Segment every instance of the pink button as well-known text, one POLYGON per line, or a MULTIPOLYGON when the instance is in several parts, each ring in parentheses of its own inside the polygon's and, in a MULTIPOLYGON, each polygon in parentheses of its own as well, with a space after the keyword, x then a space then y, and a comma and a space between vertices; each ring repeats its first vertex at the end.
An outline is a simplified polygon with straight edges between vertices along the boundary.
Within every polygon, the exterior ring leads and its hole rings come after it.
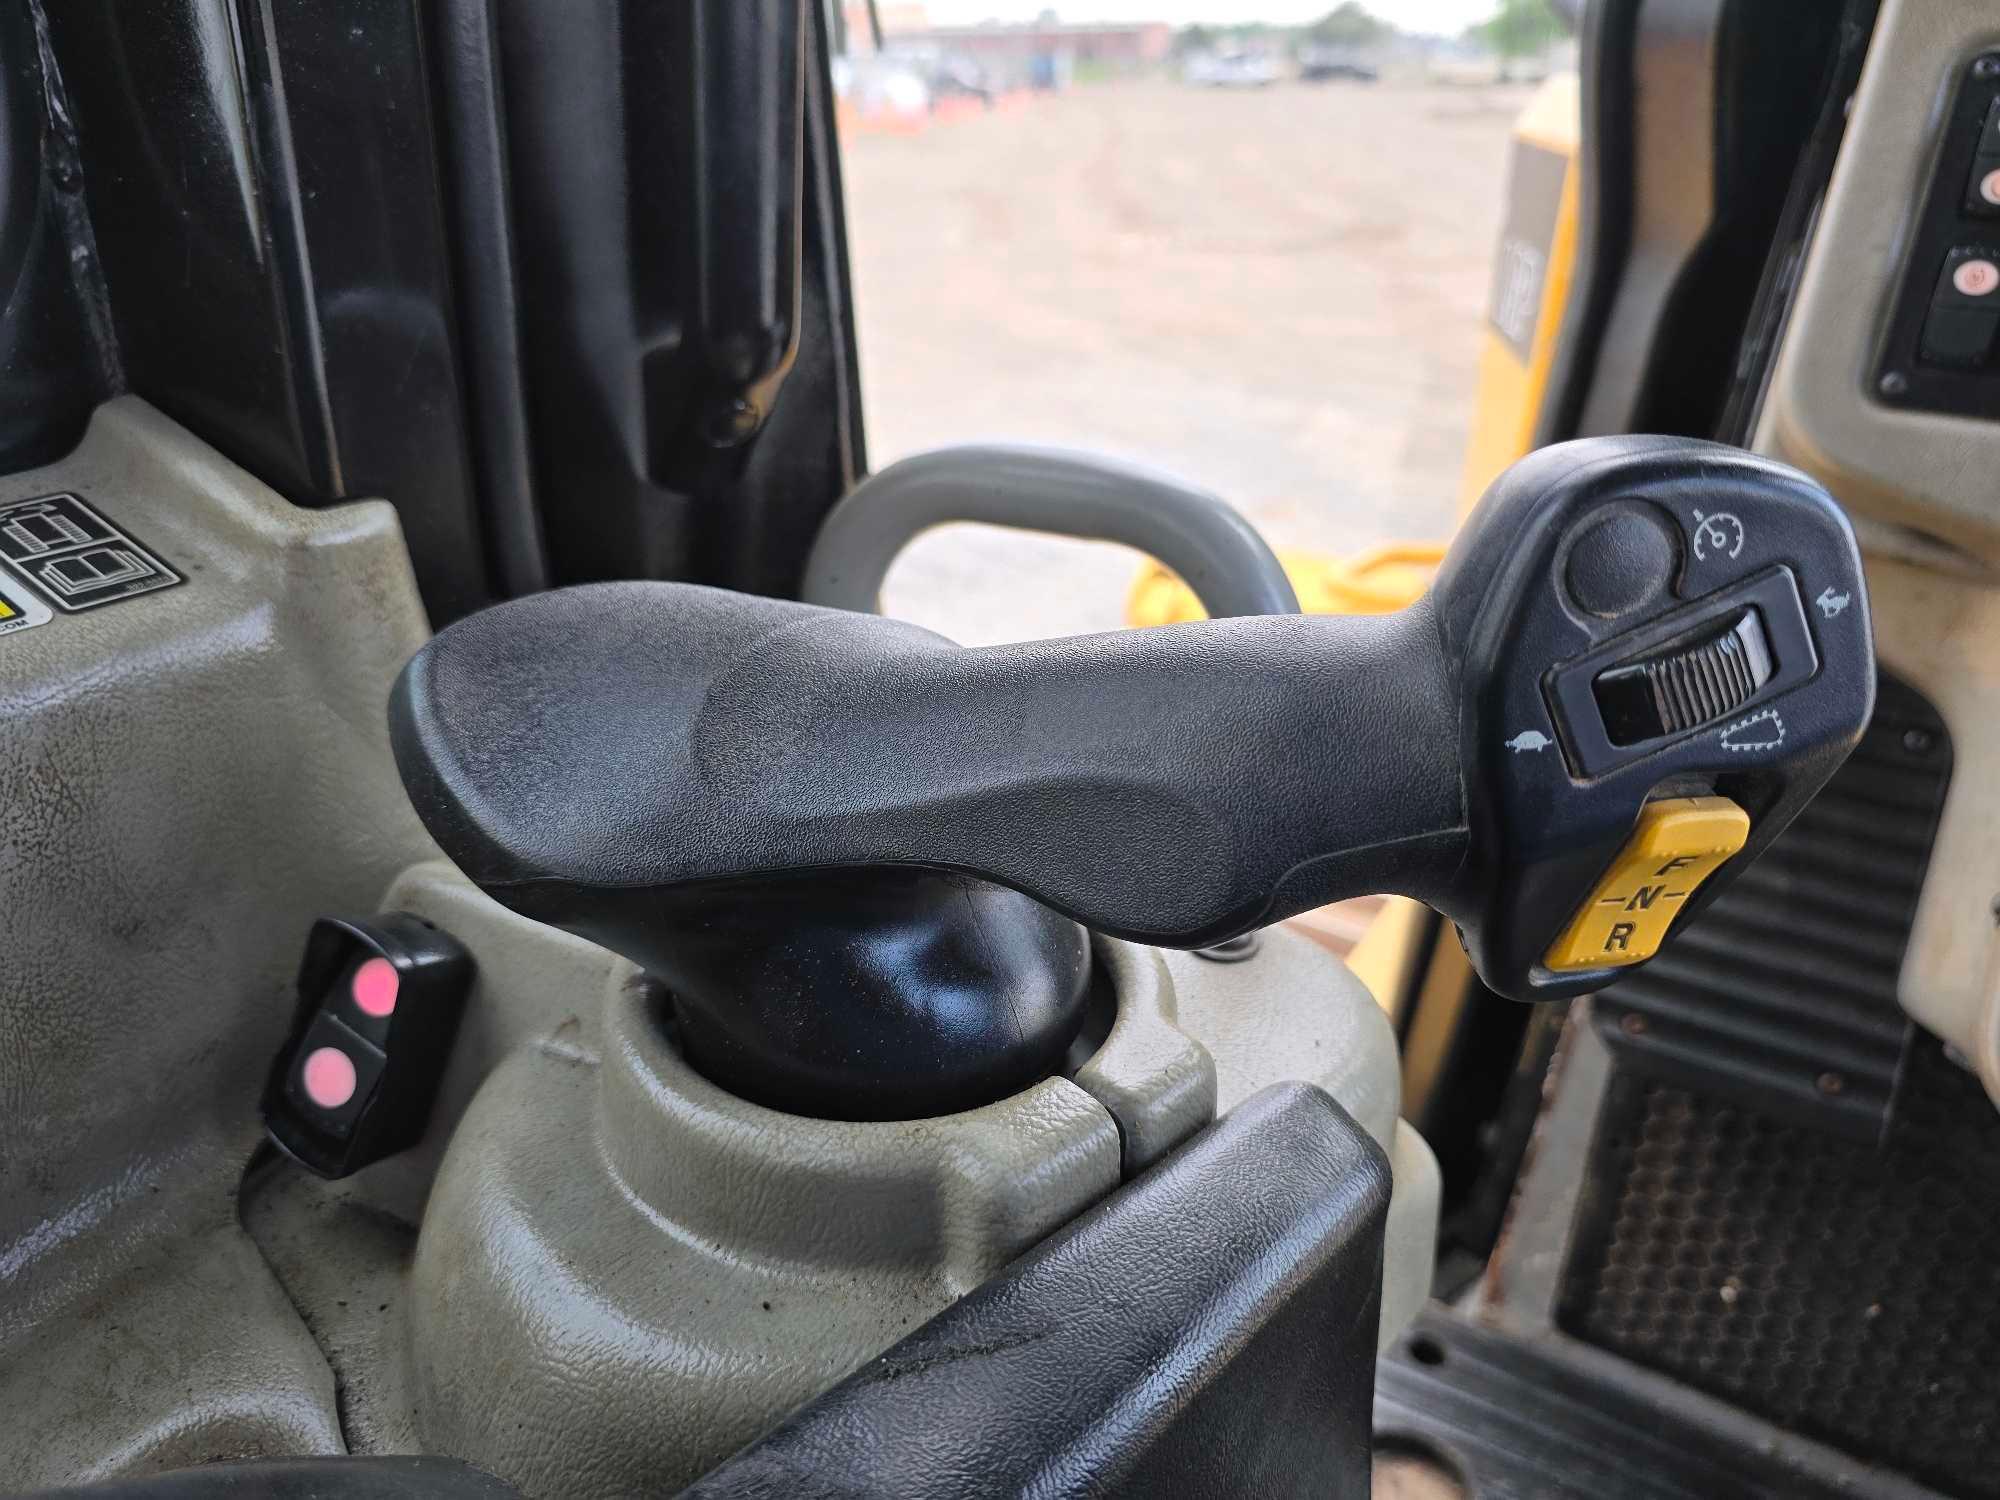
POLYGON ((1978 184, 1979 195, 1987 204, 2000 206, 2000 169, 1996 169, 1983 175, 1978 184))
POLYGON ((1971 259, 1960 263, 1952 272, 1952 283, 1961 294, 1968 296, 1985 296, 2000 286, 2000 270, 1991 261, 1983 259, 1971 259))
POLYGON ((382 957, 373 957, 363 962, 354 973, 350 986, 351 995, 358 1008, 370 1017, 385 1018, 392 1014, 395 1008, 399 987, 399 977, 393 965, 382 957))
POLYGON ((357 1084, 356 1069, 350 1057, 337 1047, 326 1046, 315 1049, 306 1059, 302 1071, 302 1082, 306 1093, 313 1103, 324 1109, 336 1109, 346 1104, 353 1098, 357 1084))

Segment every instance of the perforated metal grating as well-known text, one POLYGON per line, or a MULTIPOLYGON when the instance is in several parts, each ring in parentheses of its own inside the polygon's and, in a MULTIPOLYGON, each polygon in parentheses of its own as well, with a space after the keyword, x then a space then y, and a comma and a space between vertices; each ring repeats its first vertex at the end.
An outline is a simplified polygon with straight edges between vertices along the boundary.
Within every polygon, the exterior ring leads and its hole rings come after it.
POLYGON ((1951 769, 1950 737, 1934 708, 1908 686, 1884 676, 1873 722, 1859 749, 1797 822, 1654 963, 1598 996, 1596 1021, 1616 1060, 1598 1121, 1556 1318, 1566 1331, 1802 1434, 1973 1500, 2000 1500, 2000 1117, 1974 1077, 1947 1060, 1940 1043, 1911 1028, 1896 999, 1896 984, 1951 769))
POLYGON ((1953 763, 1950 738, 1937 711, 1910 687, 1884 676, 1872 722, 1857 751, 1774 844, 1649 964, 1619 981, 1599 996, 1598 1013, 1622 1025, 1606 1034, 1614 1046, 1661 1076, 1808 1124, 1817 1123, 1874 1146, 1887 1128, 1911 1027, 1897 1000, 1897 981, 1953 763))
POLYGON ((1927 1038, 1914 1049, 1888 1140, 1879 1151, 1621 1069, 1607 1094, 1590 1173, 1602 1196, 1589 1195, 1557 1320, 1567 1331, 1813 1438, 1973 1500, 2000 1496, 2000 1116, 1974 1079, 1927 1038))

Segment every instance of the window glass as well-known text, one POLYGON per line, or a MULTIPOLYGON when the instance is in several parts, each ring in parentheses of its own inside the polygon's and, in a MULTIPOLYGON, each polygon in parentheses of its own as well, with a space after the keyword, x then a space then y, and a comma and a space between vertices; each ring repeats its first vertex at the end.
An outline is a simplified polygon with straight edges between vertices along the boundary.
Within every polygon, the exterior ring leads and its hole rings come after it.
MULTIPOLYGON (((1092 0, 1075 19, 1024 0, 880 0, 880 51, 865 4, 847 7, 837 79, 871 466, 943 444, 1000 438, 1108 451, 1169 471, 1228 498, 1290 559, 1346 559, 1387 541, 1441 541, 1458 513, 1509 188, 1515 124, 1551 76, 1574 70, 1574 44, 1539 1, 1389 0, 1370 6, 1266 0, 1261 24, 1243 24, 1241 0, 1092 0)), ((919 539, 890 575, 889 610, 971 643, 1120 627, 1142 559, 1122 549, 955 526, 919 539)), ((1517 263, 1511 305, 1536 290, 1517 263)))

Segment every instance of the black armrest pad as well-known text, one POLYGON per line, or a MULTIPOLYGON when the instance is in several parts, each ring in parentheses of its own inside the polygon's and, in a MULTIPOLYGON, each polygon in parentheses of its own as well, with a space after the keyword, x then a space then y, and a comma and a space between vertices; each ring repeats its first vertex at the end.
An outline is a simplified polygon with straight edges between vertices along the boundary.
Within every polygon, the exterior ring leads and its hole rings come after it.
POLYGON ((684 1492, 683 1500, 849 1500, 859 1497, 1113 1496, 1367 1497, 1370 1484, 1370 1421, 1389 1172, 1383 1152, 1326 1093, 1291 1083, 1266 1090, 684 1492))
POLYGON ((15 1500, 519 1500, 518 1490, 456 1459, 423 1456, 355 1457, 336 1456, 212 1463, 144 1477, 109 1480, 83 1487, 38 1491, 15 1500))

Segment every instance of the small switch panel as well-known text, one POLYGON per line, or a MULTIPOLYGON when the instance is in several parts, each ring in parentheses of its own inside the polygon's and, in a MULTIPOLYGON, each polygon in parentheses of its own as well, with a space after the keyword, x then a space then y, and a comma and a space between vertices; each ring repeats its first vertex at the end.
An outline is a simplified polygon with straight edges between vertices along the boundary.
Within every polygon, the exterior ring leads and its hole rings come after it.
POLYGON ((1977 217, 2000 217, 2000 154, 1982 155, 1975 159, 1970 187, 1966 201, 1967 211, 1977 217))
POLYGON ((1929 362, 1982 367, 1989 362, 2000 325, 2000 248, 1961 245, 1948 254, 1938 276, 1923 329, 1921 354, 1929 362))
POLYGON ((1975 59, 1961 76, 1957 95, 1947 115, 1934 173, 1921 206, 1874 383, 1878 399, 1892 405, 1991 418, 2000 416, 2000 52, 1975 59))
POLYGON ((311 930, 298 980, 296 1007, 290 1036, 271 1067, 263 1099, 263 1116, 273 1141, 309 1170, 337 1179, 417 1143, 426 1124, 439 1077, 449 1054, 473 972, 471 956, 449 934, 408 913, 384 913, 363 922, 323 917, 311 930))
POLYGON ((1964 200, 1965 211, 1974 217, 1989 218, 2000 217, 2000 98, 1995 98, 1987 107, 1964 200))
POLYGON ((1644 961, 1658 951, 1675 917, 1704 880, 1745 845, 1751 825, 1748 815, 1727 797, 1707 796, 1656 800, 1645 805, 1629 841, 1545 957, 1547 968, 1559 972, 1626 966, 1644 961))

